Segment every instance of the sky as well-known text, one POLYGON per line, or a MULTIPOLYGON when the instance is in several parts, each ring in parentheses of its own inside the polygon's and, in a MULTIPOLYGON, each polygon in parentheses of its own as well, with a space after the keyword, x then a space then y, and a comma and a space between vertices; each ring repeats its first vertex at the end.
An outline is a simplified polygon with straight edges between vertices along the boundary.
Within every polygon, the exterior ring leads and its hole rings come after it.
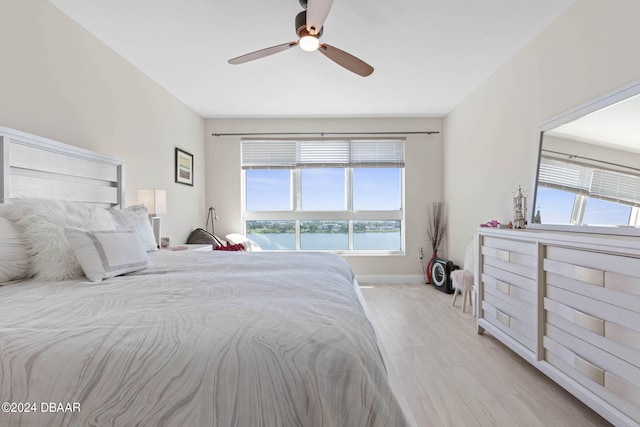
MULTIPOLYGON (((391 168, 354 168, 354 202, 354 210, 401 210, 401 169, 391 168)), ((342 211, 346 209, 345 168, 307 168, 300 169, 301 177, 301 193, 302 211, 342 211)), ((247 210, 282 211, 291 210, 291 170, 272 169, 268 170, 255 169, 247 171, 247 210)))
MULTIPOLYGON (((569 224, 571 217, 576 195, 569 192, 542 186, 538 186, 537 190, 535 210, 540 210, 542 223, 555 224, 569 224)), ((631 206, 593 198, 588 198, 582 223, 592 225, 628 225, 630 220, 631 206)))

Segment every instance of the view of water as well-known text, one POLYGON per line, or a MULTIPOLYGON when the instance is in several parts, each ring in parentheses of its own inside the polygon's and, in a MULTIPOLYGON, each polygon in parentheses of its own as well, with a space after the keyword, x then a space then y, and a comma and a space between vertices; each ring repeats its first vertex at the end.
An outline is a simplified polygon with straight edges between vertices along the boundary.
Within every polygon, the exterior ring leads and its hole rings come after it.
MULTIPOLYGON (((401 250, 401 238, 399 230, 398 232, 354 233, 354 250, 382 250, 397 251, 401 250)), ((348 235, 340 233, 301 233, 301 250, 348 250, 348 235)), ((269 250, 295 250, 295 233, 248 233, 247 236, 258 244, 262 249, 269 250)))

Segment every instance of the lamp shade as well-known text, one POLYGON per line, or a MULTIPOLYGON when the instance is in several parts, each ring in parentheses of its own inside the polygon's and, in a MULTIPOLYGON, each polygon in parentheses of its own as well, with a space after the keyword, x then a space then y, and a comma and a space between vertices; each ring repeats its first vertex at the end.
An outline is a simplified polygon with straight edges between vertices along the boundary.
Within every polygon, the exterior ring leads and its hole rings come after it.
POLYGON ((143 204, 147 208, 149 215, 157 215, 166 213, 166 191, 158 189, 142 189, 138 191, 138 203, 143 204))

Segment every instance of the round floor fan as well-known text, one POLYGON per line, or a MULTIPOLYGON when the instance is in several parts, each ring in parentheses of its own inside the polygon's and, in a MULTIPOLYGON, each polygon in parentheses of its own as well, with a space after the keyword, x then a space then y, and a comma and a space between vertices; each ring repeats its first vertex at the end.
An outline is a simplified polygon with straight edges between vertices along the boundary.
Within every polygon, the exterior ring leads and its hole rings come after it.
POLYGON ((344 51, 319 41, 323 31, 323 26, 331 8, 333 0, 299 0, 301 5, 305 9, 296 16, 295 20, 296 32, 299 38, 298 40, 266 48, 228 60, 230 64, 240 64, 258 59, 287 50, 297 45, 306 51, 318 51, 339 65, 361 76, 366 77, 373 73, 374 68, 358 58, 344 51))

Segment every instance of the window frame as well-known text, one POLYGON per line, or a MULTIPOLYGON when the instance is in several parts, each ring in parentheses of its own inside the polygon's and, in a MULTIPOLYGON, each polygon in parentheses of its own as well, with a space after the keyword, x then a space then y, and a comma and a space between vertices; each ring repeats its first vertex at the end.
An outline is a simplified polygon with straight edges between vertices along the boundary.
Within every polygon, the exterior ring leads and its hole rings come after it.
MULTIPOLYGON (((563 153, 549 151, 541 153, 536 192, 538 195, 538 188, 544 187, 574 194, 574 204, 569 224, 578 225, 601 226, 596 224, 584 224, 585 210, 590 199, 598 199, 631 207, 628 225, 634 227, 640 227, 640 178, 620 168, 604 167, 588 161, 562 158, 563 153)), ((539 204, 538 196, 534 203, 539 204)), ((608 225, 600 225, 604 227, 611 227, 608 225)))
POLYGON ((300 221, 319 221, 332 220, 348 222, 348 250, 325 250, 323 251, 345 255, 367 255, 401 256, 405 255, 405 239, 406 235, 405 224, 405 166, 398 167, 400 174, 400 201, 401 205, 398 210, 373 210, 353 211, 353 173, 354 167, 345 167, 345 187, 346 207, 345 211, 302 211, 301 206, 301 172, 303 168, 297 167, 291 170, 291 186, 292 210, 284 211, 247 211, 246 207, 247 201, 246 170, 242 170, 242 218, 243 234, 247 234, 246 221, 262 220, 269 221, 294 221, 295 225, 296 245, 295 251, 304 251, 301 247, 300 221), (400 221, 400 250, 357 250, 353 249, 354 239, 353 221, 400 221))
MULTIPOLYGON (((596 224, 584 224, 584 218, 587 205, 589 199, 600 199, 600 198, 581 193, 568 188, 558 188, 554 186, 539 184, 539 187, 545 187, 565 192, 569 194, 573 194, 574 196, 573 206, 569 222, 572 225, 592 225, 599 226, 596 224)), ((629 206, 631 209, 628 224, 622 224, 625 226, 627 225, 633 227, 640 227, 640 207, 639 207, 625 203, 619 203, 622 205, 629 206)), ((611 203, 611 200, 604 198, 601 200, 610 201, 611 203)), ((604 227, 609 227, 606 225, 601 225, 604 227)))

